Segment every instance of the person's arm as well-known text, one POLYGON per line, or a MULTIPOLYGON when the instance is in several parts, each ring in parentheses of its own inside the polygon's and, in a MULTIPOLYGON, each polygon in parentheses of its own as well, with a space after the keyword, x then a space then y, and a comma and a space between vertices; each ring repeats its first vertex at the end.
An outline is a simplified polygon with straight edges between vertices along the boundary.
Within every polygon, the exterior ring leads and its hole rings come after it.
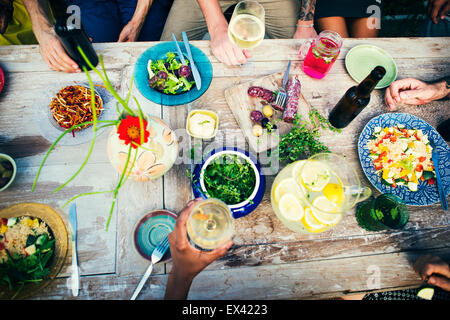
POLYGON ((136 41, 139 35, 141 29, 145 21, 147 14, 151 7, 153 0, 138 0, 135 11, 132 18, 128 23, 122 30, 119 36, 118 42, 131 42, 136 41))
POLYGON ((52 70, 68 72, 81 72, 81 71, 76 62, 73 61, 67 54, 64 49, 53 28, 53 27, 48 10, 47 1, 41 0, 23 0, 23 2, 31 20, 33 31, 40 47, 40 51, 43 58, 52 70))
POLYGON ((297 28, 293 38, 314 38, 318 35, 314 28, 314 14, 315 10, 316 0, 300 0, 301 4, 300 5, 300 11, 299 18, 297 22, 297 28))
POLYGON ((429 0, 428 5, 428 14, 431 20, 436 24, 440 21, 438 20, 444 19, 449 11, 450 11, 450 1, 448 0, 429 0))
POLYGON ((211 37, 211 50, 215 57, 220 61, 228 65, 233 65, 244 64, 251 55, 247 50, 242 50, 233 43, 230 40, 228 36, 228 24, 221 10, 218 0, 197 0, 206 21, 207 27, 211 37))
POLYGON ((165 299, 170 300, 183 300, 187 298, 190 287, 195 276, 211 263, 220 257, 224 256, 233 243, 231 240, 220 247, 210 251, 202 251, 191 246, 187 238, 186 223, 193 208, 197 203, 204 199, 197 199, 189 202, 185 208, 181 211, 176 221, 174 229, 169 235, 170 250, 172 259, 172 268, 168 278, 165 295, 165 299))
POLYGON ((428 103, 432 101, 449 97, 450 91, 448 83, 450 82, 449 76, 445 78, 432 83, 428 83, 412 78, 408 78, 395 81, 386 89, 385 96, 385 101, 390 111, 394 109, 397 103, 401 103, 415 105, 420 105, 428 103))

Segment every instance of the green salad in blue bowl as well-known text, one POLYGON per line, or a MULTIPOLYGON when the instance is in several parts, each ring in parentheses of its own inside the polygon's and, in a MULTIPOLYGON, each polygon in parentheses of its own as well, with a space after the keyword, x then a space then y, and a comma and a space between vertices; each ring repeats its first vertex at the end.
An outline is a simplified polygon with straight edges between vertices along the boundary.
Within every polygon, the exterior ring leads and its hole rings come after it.
POLYGON ((195 84, 189 64, 188 59, 185 60, 188 65, 183 65, 177 58, 175 53, 171 52, 168 52, 165 59, 159 59, 155 61, 149 60, 147 65, 147 69, 149 76, 149 83, 150 87, 165 94, 171 94, 175 95, 189 91, 195 84))

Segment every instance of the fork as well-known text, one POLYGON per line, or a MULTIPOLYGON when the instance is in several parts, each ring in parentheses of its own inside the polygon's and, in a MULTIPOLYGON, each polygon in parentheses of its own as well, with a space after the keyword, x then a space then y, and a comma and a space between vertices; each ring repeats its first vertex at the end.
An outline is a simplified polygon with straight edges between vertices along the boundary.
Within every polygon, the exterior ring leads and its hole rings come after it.
POLYGON ((164 255, 169 246, 169 244, 168 237, 166 236, 163 241, 162 240, 154 250, 151 257, 151 262, 134 292, 130 300, 135 300, 138 295, 142 289, 147 280, 151 273, 153 268, 153 265, 160 261, 164 255))
POLYGON ((282 85, 279 89, 277 94, 275 104, 280 106, 283 107, 287 96, 286 90, 285 88, 288 81, 290 68, 291 62, 291 60, 289 60, 287 68, 283 77, 282 84, 282 85))

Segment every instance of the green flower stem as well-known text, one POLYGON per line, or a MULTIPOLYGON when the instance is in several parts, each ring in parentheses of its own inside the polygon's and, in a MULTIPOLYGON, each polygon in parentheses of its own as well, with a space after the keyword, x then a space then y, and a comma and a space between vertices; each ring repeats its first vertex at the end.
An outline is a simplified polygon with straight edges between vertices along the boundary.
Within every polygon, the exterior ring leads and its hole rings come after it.
MULTIPOLYGON (((115 97, 128 113, 134 116, 134 115, 133 111, 129 108, 127 104, 117 93, 113 87, 107 76, 106 77, 106 79, 97 68, 95 68, 89 60, 79 45, 78 47, 77 47, 83 58, 91 69, 95 71, 97 73, 104 83, 108 91, 115 97)), ((103 60, 100 54, 99 56, 99 60, 102 67, 105 75, 106 75, 106 71, 104 67, 103 60)))
POLYGON ((68 204, 74 200, 78 198, 83 196, 94 195, 98 194, 111 193, 115 191, 113 190, 107 190, 109 191, 105 191, 93 192, 83 193, 73 197, 66 202, 62 207, 63 208, 68 204))
MULTIPOLYGON (((44 158, 41 163, 34 181, 31 191, 34 192, 36 185, 42 169, 49 155, 56 145, 66 134, 71 132, 77 128, 78 128, 85 125, 93 124, 93 121, 88 121, 77 125, 65 130, 52 144, 44 157, 44 158)), ((98 121, 96 122, 103 123, 110 123, 106 126, 115 125, 119 122, 118 121, 108 120, 101 120, 103 121, 98 121)))
POLYGON ((88 78, 91 90, 91 105, 93 113, 93 136, 88 153, 85 159, 79 169, 68 180, 53 191, 54 194, 63 188, 75 178, 81 171, 85 166, 89 159, 94 147, 96 139, 97 125, 97 116, 96 112, 94 86, 91 78, 86 68, 84 66, 83 69, 86 74, 88 78))
POLYGON ((143 117, 143 113, 139 103, 137 99, 133 96, 134 99, 138 107, 139 113, 140 132, 140 138, 141 142, 140 144, 141 146, 144 142, 144 130, 143 117))
MULTIPOLYGON (((129 149, 127 156, 127 159, 125 164, 124 169, 119 180, 119 182, 114 191, 113 201, 109 214, 106 226, 106 231, 108 230, 113 211, 116 202, 117 196, 119 190, 122 185, 122 182, 123 180, 128 167, 132 147, 130 144, 129 149)), ((133 168, 130 168, 130 173, 132 169, 133 168)))

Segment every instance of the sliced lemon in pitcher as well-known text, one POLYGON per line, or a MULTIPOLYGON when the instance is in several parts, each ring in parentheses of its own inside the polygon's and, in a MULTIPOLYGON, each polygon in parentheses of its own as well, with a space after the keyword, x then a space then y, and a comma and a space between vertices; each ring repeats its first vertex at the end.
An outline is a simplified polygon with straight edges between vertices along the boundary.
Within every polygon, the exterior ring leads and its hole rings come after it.
POLYGON ((300 188, 294 178, 286 178, 281 181, 275 186, 274 190, 273 197, 276 203, 279 203, 280 200, 283 195, 290 193, 290 194, 299 195, 300 191, 300 188))
POLYGON ((293 221, 300 221, 302 218, 304 214, 304 210, 298 199, 294 195, 290 193, 286 193, 280 198, 279 205, 279 209, 282 216, 288 220, 293 221))
POLYGON ((338 205, 342 204, 342 203, 344 199, 344 193, 343 189, 341 185, 336 183, 329 183, 324 187, 323 192, 324 196, 330 201, 338 205))
POLYGON ((315 192, 322 191, 325 186, 329 183, 330 177, 330 173, 327 167, 318 161, 310 161, 309 163, 305 163, 301 171, 301 177, 302 181, 306 188, 310 190, 315 192))
POLYGON ((313 205, 312 212, 317 221, 324 224, 329 225, 333 225, 337 223, 342 218, 342 214, 337 213, 338 206, 333 202, 329 201, 325 196, 319 196, 314 199, 312 203, 313 205))
POLYGON ((314 216, 312 212, 311 208, 307 207, 309 208, 305 208, 303 217, 301 220, 305 228, 309 231, 314 233, 324 231, 327 226, 327 225, 320 223, 314 216))

